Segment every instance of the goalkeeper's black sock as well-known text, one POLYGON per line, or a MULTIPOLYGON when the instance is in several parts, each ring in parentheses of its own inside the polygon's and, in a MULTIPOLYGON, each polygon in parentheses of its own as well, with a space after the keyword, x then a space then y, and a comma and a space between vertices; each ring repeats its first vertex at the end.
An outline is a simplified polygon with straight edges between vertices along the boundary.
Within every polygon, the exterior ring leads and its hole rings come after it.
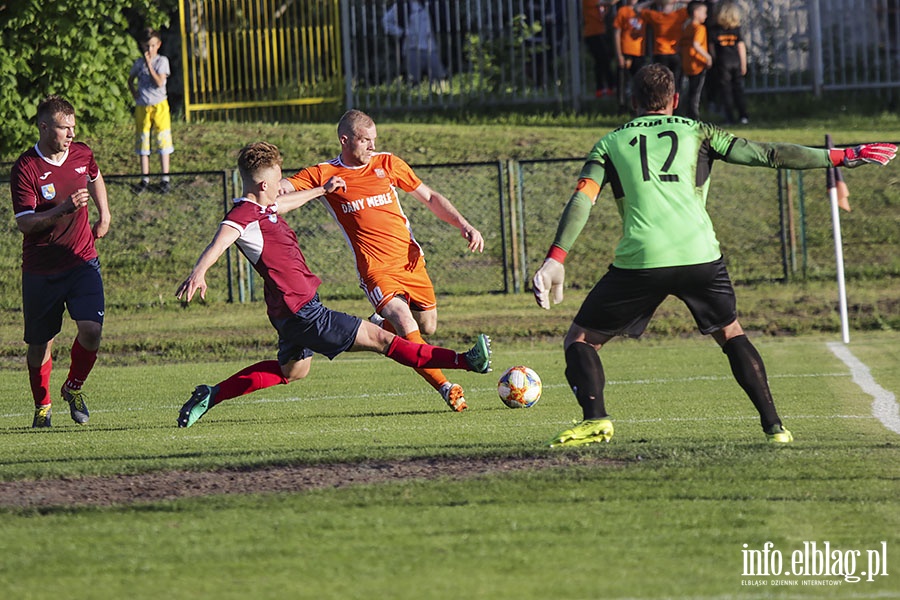
POLYGON ((604 418, 608 416, 605 409, 603 392, 605 383, 605 376, 602 364, 596 349, 585 343, 577 342, 570 345, 565 352, 566 365, 565 376, 583 411, 584 420, 604 418))
POLYGON ((763 361, 757 350, 745 335, 740 335, 730 339, 723 345, 722 350, 728 357, 732 371, 737 382, 747 394, 759 413, 762 427, 766 431, 775 424, 781 425, 781 421, 777 413, 769 387, 763 361))

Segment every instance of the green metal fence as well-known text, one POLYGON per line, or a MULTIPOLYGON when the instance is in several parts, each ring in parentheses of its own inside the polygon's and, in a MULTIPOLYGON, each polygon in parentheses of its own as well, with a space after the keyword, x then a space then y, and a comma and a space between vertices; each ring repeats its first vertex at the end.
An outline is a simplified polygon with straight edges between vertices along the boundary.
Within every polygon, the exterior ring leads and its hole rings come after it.
MULTIPOLYGON (((484 254, 471 254, 458 231, 435 217, 425 206, 402 192, 401 201, 417 239, 425 249, 428 270, 440 294, 520 293, 530 290, 530 277, 539 266, 555 233, 558 219, 576 181, 582 158, 427 165, 414 165, 418 176, 444 195, 483 233, 486 243, 484 254)), ((144 306, 171 303, 178 283, 187 275, 239 191, 232 170, 171 174, 173 189, 168 195, 151 191, 138 195, 131 188, 140 175, 105 175, 113 221, 108 237, 98 242, 110 306, 144 306)), ((781 172, 716 163, 708 204, 733 280, 739 283, 809 278, 828 279, 836 275, 830 210, 822 171, 781 172)), ((900 181, 894 168, 844 170, 853 211, 841 215, 846 277, 900 277, 900 181)), ((314 202, 286 215, 312 268, 323 280, 323 298, 361 298, 351 252, 334 221, 319 203, 314 202)), ((566 263, 567 285, 578 288, 590 287, 608 267, 622 226, 609 190, 603 191, 566 263)), ((261 298, 258 278, 234 249, 208 275, 210 300, 249 301, 261 298)), ((20 308, 20 277, 21 237, 10 214, 0 240, 0 309, 20 308)), ((4 185, 9 173, 0 171, 0 184, 4 185)))

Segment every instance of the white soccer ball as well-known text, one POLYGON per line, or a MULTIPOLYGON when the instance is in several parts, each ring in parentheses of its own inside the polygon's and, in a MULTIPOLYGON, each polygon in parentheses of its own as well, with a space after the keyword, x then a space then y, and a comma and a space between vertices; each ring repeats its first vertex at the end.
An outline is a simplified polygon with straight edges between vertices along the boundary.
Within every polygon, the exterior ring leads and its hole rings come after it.
POLYGON ((540 399, 542 391, 542 382, 537 373, 529 367, 519 365, 511 367, 502 374, 498 383, 498 393, 502 402, 509 408, 531 407, 540 399))

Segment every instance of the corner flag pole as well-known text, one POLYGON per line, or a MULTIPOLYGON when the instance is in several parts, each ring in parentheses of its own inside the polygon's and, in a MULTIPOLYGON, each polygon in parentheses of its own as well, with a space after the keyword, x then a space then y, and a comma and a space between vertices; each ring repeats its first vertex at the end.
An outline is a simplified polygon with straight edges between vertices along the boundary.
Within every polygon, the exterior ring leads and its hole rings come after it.
MULTIPOLYGON (((843 254, 839 210, 839 203, 837 181, 839 174, 836 167, 827 168, 826 181, 831 210, 835 251, 841 325, 842 339, 845 344, 849 344, 849 330, 843 254)), ((832 148, 833 146, 830 134, 826 134, 825 139, 826 148, 832 148)))

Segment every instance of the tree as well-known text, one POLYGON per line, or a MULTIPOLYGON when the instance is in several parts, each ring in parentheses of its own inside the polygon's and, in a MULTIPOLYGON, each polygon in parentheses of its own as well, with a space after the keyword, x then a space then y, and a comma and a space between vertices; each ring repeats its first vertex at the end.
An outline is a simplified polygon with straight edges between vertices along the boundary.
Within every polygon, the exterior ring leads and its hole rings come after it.
POLYGON ((136 42, 129 32, 135 25, 128 20, 143 19, 148 26, 161 27, 169 22, 164 5, 178 1, 158 2, 151 0, 18 0, 0 4, 0 115, 0 156, 13 156, 36 140, 34 119, 37 105, 42 98, 50 94, 59 94, 75 105, 79 129, 89 130, 99 121, 126 121, 132 101, 127 86, 128 70, 138 54, 136 42))

